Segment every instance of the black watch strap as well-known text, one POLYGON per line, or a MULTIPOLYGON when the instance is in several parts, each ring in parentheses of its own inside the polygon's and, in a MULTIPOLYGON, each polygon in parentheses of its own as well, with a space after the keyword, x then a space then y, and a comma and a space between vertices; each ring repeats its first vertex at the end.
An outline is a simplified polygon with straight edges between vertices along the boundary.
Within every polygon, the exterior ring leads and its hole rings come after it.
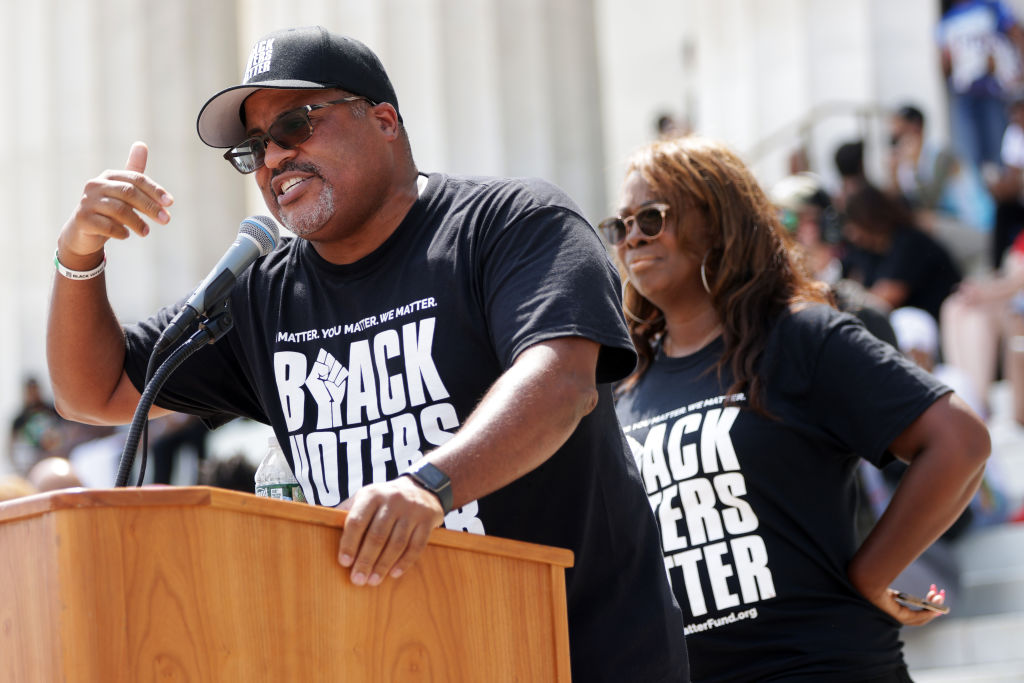
POLYGON ((425 460, 420 460, 403 474, 409 477, 422 487, 438 497, 445 515, 451 511, 453 506, 453 498, 450 479, 438 468, 425 460))

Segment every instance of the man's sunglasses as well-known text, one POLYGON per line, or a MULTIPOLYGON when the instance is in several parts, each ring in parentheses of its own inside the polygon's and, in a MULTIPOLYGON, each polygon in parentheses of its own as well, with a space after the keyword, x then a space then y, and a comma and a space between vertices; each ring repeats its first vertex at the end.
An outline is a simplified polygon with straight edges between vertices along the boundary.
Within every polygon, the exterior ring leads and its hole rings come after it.
POLYGON ((632 223, 636 224, 640 231, 645 237, 654 238, 661 234, 665 224, 665 217, 670 208, 668 204, 658 203, 646 206, 630 216, 622 217, 611 217, 598 224, 598 228, 608 243, 613 246, 617 246, 625 239, 631 228, 632 223))
POLYGON ((278 116, 268 128, 266 133, 250 137, 227 151, 224 156, 238 171, 244 174, 252 173, 264 165, 266 147, 271 140, 280 147, 287 150, 293 149, 310 138, 315 130, 309 116, 310 112, 334 105, 361 100, 368 102, 372 106, 376 106, 375 102, 363 96, 350 96, 320 104, 310 104, 285 112, 278 116))

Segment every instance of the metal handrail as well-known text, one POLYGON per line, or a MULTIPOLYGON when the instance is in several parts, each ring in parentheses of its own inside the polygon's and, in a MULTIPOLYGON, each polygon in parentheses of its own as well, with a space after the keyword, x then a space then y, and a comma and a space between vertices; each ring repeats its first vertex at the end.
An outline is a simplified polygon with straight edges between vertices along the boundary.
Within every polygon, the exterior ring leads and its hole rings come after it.
POLYGON ((745 158, 751 164, 756 163, 769 153, 784 144, 789 143, 796 137, 810 157, 811 137, 814 128, 826 118, 852 115, 861 120, 862 139, 867 143, 869 138, 869 129, 872 118, 881 118, 891 114, 892 110, 875 103, 868 104, 852 102, 832 101, 813 106, 802 118, 783 126, 763 138, 748 151, 745 158))

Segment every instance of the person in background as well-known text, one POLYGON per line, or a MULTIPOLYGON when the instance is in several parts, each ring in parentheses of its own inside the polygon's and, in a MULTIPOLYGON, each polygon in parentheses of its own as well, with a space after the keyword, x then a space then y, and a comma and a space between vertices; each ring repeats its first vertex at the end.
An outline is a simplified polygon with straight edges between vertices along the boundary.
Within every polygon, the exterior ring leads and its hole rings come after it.
MULTIPOLYGON (((1010 383, 1013 406, 1013 418, 1019 425, 1024 426, 1024 295, 1019 294, 1014 297, 1012 302, 1008 324, 1010 332, 1006 365, 1006 373, 1010 383)), ((1021 515, 1024 519, 1024 506, 1022 506, 1021 515)))
POLYGON ((864 167, 864 144, 861 139, 840 144, 834 154, 834 163, 840 179, 840 186, 833 199, 837 210, 842 211, 848 196, 864 187, 868 182, 864 167))
POLYGON ((895 199, 905 202, 913 213, 915 223, 946 246, 965 266, 985 252, 987 233, 994 219, 994 203, 979 174, 969 167, 964 169, 950 149, 926 138, 924 113, 915 106, 907 104, 898 108, 890 117, 890 143, 888 191, 895 199))
POLYGON ((213 458, 205 460, 200 464, 198 482, 201 485, 211 486, 249 493, 253 492, 254 479, 257 467, 250 462, 244 454, 238 453, 226 459, 213 458))
POLYGON ((36 490, 40 492, 46 492, 60 489, 81 487, 82 483, 68 459, 54 456, 45 458, 34 465, 29 472, 27 478, 36 490))
POLYGON ((896 345, 896 338, 887 318, 888 304, 877 299, 859 283, 842 277, 842 257, 845 247, 841 238, 842 221, 832 204, 830 197, 817 177, 808 172, 785 177, 771 188, 771 199, 780 212, 779 218, 786 231, 791 234, 802 250, 802 258, 809 273, 816 279, 828 284, 839 309, 856 315, 876 337, 891 344, 896 345))
POLYGON ((791 150, 787 158, 787 165, 790 175, 795 175, 809 173, 811 168, 807 146, 802 144, 791 150))
POLYGON ((16 474, 8 474, 0 477, 0 503, 39 493, 26 478, 16 474))
MULTIPOLYGON (((989 412, 987 405, 988 395, 997 377, 1000 356, 1004 351, 1004 340, 1018 334, 1017 312, 1024 304, 1024 233, 1021 233, 1005 256, 1002 271, 993 277, 966 279, 942 305, 940 323, 943 355, 948 364, 961 370, 967 375, 974 391, 987 406, 981 414, 987 418, 989 412)), ((1006 356, 1005 366, 1010 367, 1010 356, 1006 356)))
MULTIPOLYGON (((688 681, 681 615, 665 576, 655 521, 613 411, 611 383, 629 374, 637 359, 622 318, 618 277, 598 236, 564 192, 542 180, 454 176, 418 171, 395 91, 378 57, 363 43, 317 26, 269 33, 253 45, 242 82, 216 93, 199 111, 199 136, 242 174, 252 174, 270 212, 294 234, 241 273, 228 298, 234 325, 216 344, 205 345, 168 377, 151 414, 190 412, 215 425, 238 415, 271 424, 309 503, 348 510, 336 555, 354 586, 372 586, 402 578, 421 553, 436 526, 568 548, 576 563, 565 579, 572 680, 688 681)), ((151 350, 182 304, 167 307, 148 320, 122 328, 108 302, 102 273, 106 240, 149 233, 144 216, 163 226, 170 220, 171 195, 145 173, 148 149, 136 143, 125 169, 111 170, 90 181, 58 238, 57 267, 48 328, 48 360, 59 410, 78 420, 106 423, 128 422, 139 402, 151 350)))
POLYGON ((896 196, 905 199, 914 210, 933 211, 940 207, 947 189, 947 184, 956 169, 956 160, 952 153, 927 141, 924 134, 925 120, 923 112, 913 105, 903 105, 894 112, 890 119, 890 138, 891 154, 889 160, 889 187, 896 196))
POLYGON ((999 164, 1001 137, 1007 125, 1006 102, 1021 86, 1021 54, 1024 50, 1024 32, 1006 4, 999 0, 941 0, 941 15, 936 31, 942 71, 946 78, 950 109, 951 139, 956 147, 957 156, 984 177, 986 166, 999 164))
POLYGON ((197 459, 197 466, 201 466, 207 456, 206 439, 209 431, 199 418, 187 414, 173 413, 158 421, 151 428, 151 452, 153 460, 153 483, 170 484, 176 461, 183 452, 191 451, 197 459))
MULTIPOLYGON (((901 307, 890 313, 890 319, 898 340, 898 348, 909 358, 955 392, 980 416, 984 418, 988 410, 987 401, 977 390, 971 377, 959 367, 939 360, 939 328, 934 318, 923 310, 911 307, 901 307)), ((978 491, 968 509, 943 537, 947 540, 954 540, 969 527, 985 526, 1005 522, 1009 515, 1009 502, 1004 485, 1000 482, 1001 473, 992 471, 994 464, 991 459, 986 465, 986 472, 978 491)))
POLYGON ((992 171, 988 180, 988 189, 996 203, 996 208, 990 255, 990 264, 992 269, 997 271, 1006 265, 1007 252, 1024 227, 1024 97, 1017 97, 1009 107, 1009 122, 1003 135, 1000 153, 1001 167, 992 171))
POLYGON ((37 379, 30 376, 24 379, 22 391, 22 405, 18 413, 12 420, 9 433, 8 450, 15 472, 25 475, 40 460, 50 455, 59 454, 64 446, 64 421, 51 403, 43 398, 41 387, 37 379))
POLYGON ((915 307, 905 306, 896 309, 890 313, 889 318, 897 339, 897 347, 909 358, 923 369, 933 374, 939 381, 948 386, 969 405, 974 412, 983 417, 987 411, 985 403, 972 380, 962 369, 939 360, 939 327, 934 317, 924 310, 915 307))
POLYGON ((960 271, 947 250, 933 238, 915 226, 912 215, 904 206, 873 186, 866 185, 849 196, 846 201, 844 235, 852 245, 844 255, 844 276, 861 284, 877 299, 887 304, 890 310, 904 305, 922 308, 938 319, 941 304, 961 280, 960 271))
POLYGON ((801 173, 785 177, 771 188, 771 199, 780 212, 780 221, 785 228, 803 248, 807 268, 816 279, 831 285, 837 284, 842 275, 842 264, 839 258, 842 252, 841 239, 842 222, 822 184, 816 176, 810 173, 801 173))
POLYGON ((655 124, 656 135, 660 139, 669 139, 680 136, 685 135, 689 133, 688 127, 685 122, 673 115, 667 112, 658 115, 655 124))
MULTIPOLYGON (((928 623, 936 614, 902 606, 890 589, 891 582, 962 514, 981 478, 991 444, 983 423, 959 398, 891 346, 873 337, 856 318, 830 307, 827 286, 806 277, 768 198, 740 159, 720 143, 693 137, 643 146, 629 158, 618 213, 598 225, 619 261, 624 287, 623 305, 640 359, 636 371, 617 387, 617 411, 661 526, 665 563, 684 613, 693 679, 702 681, 807 680, 852 681, 909 681, 901 653, 899 625, 928 623), (898 457, 910 465, 885 513, 859 547, 854 532, 856 467, 861 458, 881 467, 898 457)), ((943 601, 941 589, 918 590, 934 601, 943 601)))

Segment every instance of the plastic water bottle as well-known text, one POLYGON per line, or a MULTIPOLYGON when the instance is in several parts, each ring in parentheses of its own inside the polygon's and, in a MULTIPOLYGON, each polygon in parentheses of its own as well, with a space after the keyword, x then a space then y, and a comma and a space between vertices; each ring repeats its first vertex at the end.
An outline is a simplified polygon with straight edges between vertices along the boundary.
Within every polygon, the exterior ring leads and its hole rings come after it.
POLYGON ((266 455, 259 465, 255 474, 255 494, 259 496, 301 502, 306 502, 300 485, 291 470, 281 447, 276 438, 272 435, 268 440, 268 449, 266 455))

